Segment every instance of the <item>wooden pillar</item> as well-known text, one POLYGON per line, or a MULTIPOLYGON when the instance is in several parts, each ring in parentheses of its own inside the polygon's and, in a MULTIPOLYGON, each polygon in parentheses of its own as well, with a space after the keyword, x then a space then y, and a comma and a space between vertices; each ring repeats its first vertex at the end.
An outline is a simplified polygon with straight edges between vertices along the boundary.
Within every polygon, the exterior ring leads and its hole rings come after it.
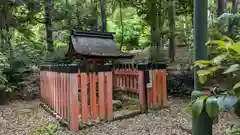
POLYGON ((70 76, 70 129, 74 131, 78 131, 79 130, 78 117, 78 89, 77 74, 75 73, 71 73, 70 76))

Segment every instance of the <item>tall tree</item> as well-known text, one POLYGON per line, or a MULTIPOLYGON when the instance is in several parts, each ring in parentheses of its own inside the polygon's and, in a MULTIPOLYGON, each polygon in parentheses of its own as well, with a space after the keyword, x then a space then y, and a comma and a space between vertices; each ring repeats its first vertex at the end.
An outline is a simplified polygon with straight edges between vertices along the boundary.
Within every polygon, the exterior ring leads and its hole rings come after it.
MULTIPOLYGON (((236 21, 239 19, 235 18, 232 18, 234 19, 229 18, 228 30, 228 34, 231 38, 231 36, 233 32, 233 27, 235 23, 236 25, 236 21)), ((239 0, 232 0, 232 13, 236 13, 237 11, 238 6, 239 2, 239 0)))
POLYGON ((107 31, 107 19, 105 9, 105 0, 100 0, 100 8, 101 12, 102 24, 102 31, 105 32, 107 31))
POLYGON ((169 56, 170 62, 174 62, 175 54, 175 2, 176 1, 172 0, 170 1, 169 2, 168 12, 169 26, 170 30, 169 39, 169 49, 168 47, 169 51, 169 56))
POLYGON ((226 1, 224 0, 217 0, 217 15, 218 17, 224 13, 224 9, 226 8, 226 1))
POLYGON ((120 9, 119 7, 120 13, 120 17, 121 29, 121 33, 122 33, 121 37, 120 50, 122 50, 124 37, 124 28, 123 21, 122 8, 122 1, 120 0, 119 3, 120 9))
POLYGON ((44 0, 45 17, 45 22, 46 36, 47 46, 47 50, 51 52, 53 51, 53 34, 52 19, 52 12, 53 4, 52 0, 44 0))

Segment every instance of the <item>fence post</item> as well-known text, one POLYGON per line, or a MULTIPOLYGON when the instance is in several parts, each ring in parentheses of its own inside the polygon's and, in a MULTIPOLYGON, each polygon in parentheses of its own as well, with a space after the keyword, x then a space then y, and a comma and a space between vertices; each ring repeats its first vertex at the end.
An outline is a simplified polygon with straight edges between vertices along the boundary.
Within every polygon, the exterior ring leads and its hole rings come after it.
POLYGON ((105 72, 106 80, 106 85, 108 85, 104 88, 106 88, 106 98, 105 102, 106 100, 107 113, 106 111, 107 115, 107 120, 112 120, 113 118, 113 109, 112 105, 113 107, 112 101, 112 97, 113 85, 112 81, 113 77, 112 72, 105 72))
POLYGON ((169 104, 167 98, 167 88, 166 84, 167 86, 166 77, 166 71, 164 68, 162 71, 161 69, 161 74, 162 78, 161 76, 162 80, 162 106, 164 107, 168 107, 169 104))
POLYGON ((139 70, 138 73, 139 73, 138 78, 138 83, 139 95, 140 109, 141 113, 147 112, 146 111, 147 109, 146 104, 146 100, 145 87, 146 89, 145 85, 144 74, 144 70, 139 70))
POLYGON ((77 74, 75 73, 71 73, 70 76, 70 96, 69 94, 70 98, 70 129, 76 131, 80 130, 79 129, 78 118, 78 89, 77 74))

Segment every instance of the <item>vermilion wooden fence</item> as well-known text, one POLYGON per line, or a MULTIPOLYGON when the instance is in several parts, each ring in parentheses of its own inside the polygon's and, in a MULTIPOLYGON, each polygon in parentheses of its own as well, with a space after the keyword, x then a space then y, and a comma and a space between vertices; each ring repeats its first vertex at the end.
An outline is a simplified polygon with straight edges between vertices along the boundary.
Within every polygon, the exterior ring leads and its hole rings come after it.
POLYGON ((46 66, 43 68, 41 68, 40 77, 41 97, 42 101, 46 104, 59 116, 64 119, 69 123, 70 129, 75 131, 79 130, 79 124, 86 123, 90 121, 99 119, 112 120, 113 118, 113 114, 112 97, 113 93, 112 88, 122 88, 129 91, 139 94, 140 111, 145 113, 147 106, 151 108, 164 106, 167 102, 166 83, 166 70, 162 69, 152 69, 152 88, 148 88, 146 91, 146 79, 145 81, 146 70, 140 70, 136 68, 117 68, 113 71, 107 70, 109 71, 100 72, 102 71, 89 73, 83 72, 78 72, 78 66, 66 66, 58 65, 56 66, 46 66))
POLYGON ((78 129, 78 112, 76 111, 78 106, 78 102, 77 93, 78 95, 77 88, 77 74, 75 73, 53 72, 55 71, 41 71, 40 73, 41 97, 44 103, 45 103, 57 114, 62 118, 69 122, 71 129, 76 130, 78 129))
POLYGON ((114 88, 119 88, 124 89, 129 91, 138 93, 139 91, 139 87, 138 85, 140 70, 139 70, 132 68, 116 68, 114 71, 114 88))
POLYGON ((110 120, 113 118, 112 103, 112 86, 113 88, 112 81, 112 72, 101 72, 97 73, 88 73, 90 74, 83 73, 79 73, 78 78, 78 86, 80 89, 80 93, 81 93, 79 97, 80 100, 79 113, 81 116, 81 121, 82 123, 86 123, 90 120, 95 120, 99 118, 102 119, 110 120), (97 95, 97 91, 98 89, 98 93, 97 95), (90 101, 90 103, 87 102, 90 101), (91 119, 88 118, 90 117, 91 119))
MULTIPOLYGON (((90 120, 103 119, 110 120, 113 118, 112 99, 112 86, 113 88, 112 79, 112 71, 106 72, 91 73, 87 74, 88 73, 66 72, 64 69, 66 66, 59 67, 63 69, 59 70, 51 66, 48 68, 40 72, 41 97, 44 103, 48 105, 57 115, 68 122, 72 130, 79 130, 79 122, 86 123, 90 120), (96 93, 98 89, 98 94, 96 93), (80 89, 80 91, 77 90, 80 89)), ((68 71, 72 69, 69 67, 68 71)))
MULTIPOLYGON (((139 70, 136 68, 116 68, 114 71, 114 88, 121 89, 137 93, 141 91, 142 92, 139 96, 140 101, 142 104, 146 103, 142 100, 145 100, 145 97, 144 90, 146 86, 146 80, 144 80, 144 77, 140 77, 140 74, 143 74, 143 70, 139 70)), ((153 108, 159 107, 163 107, 167 105, 168 104, 167 99, 166 77, 166 70, 164 69, 155 69, 151 71, 152 75, 152 79, 151 77, 152 82, 152 86, 151 88, 147 88, 147 91, 146 96, 147 94, 147 99, 148 107, 153 108)))
POLYGON ((154 108, 163 107, 167 106, 168 103, 167 96, 166 77, 166 70, 164 69, 155 69, 157 70, 152 70, 152 88, 147 88, 147 99, 148 107, 150 108, 154 108))

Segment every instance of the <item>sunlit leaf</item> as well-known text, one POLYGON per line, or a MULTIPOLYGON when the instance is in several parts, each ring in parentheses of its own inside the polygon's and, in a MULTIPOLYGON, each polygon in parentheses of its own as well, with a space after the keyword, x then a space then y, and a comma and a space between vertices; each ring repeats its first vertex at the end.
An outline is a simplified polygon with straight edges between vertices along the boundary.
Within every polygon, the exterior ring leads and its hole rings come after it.
POLYGON ((207 97, 206 96, 202 96, 202 97, 197 98, 197 100, 193 103, 191 109, 192 107, 192 114, 194 118, 195 116, 195 118, 199 116, 201 113, 203 109, 203 105, 204 101, 207 97))
POLYGON ((240 88, 240 82, 239 82, 235 84, 233 88, 234 89, 240 88))
POLYGON ((222 63, 221 62, 225 60, 227 56, 228 55, 222 54, 224 55, 220 55, 214 58, 213 59, 212 61, 216 64, 218 65, 222 63))
POLYGON ((196 67, 197 66, 201 68, 206 67, 212 64, 213 64, 213 62, 209 60, 197 60, 199 61, 195 61, 193 67, 196 67))
POLYGON ((219 111, 219 108, 217 100, 215 97, 211 97, 207 99, 206 102, 206 111, 211 118, 214 119, 217 115, 219 111))
POLYGON ((223 40, 224 39, 228 40, 231 44, 232 45, 236 44, 235 43, 232 39, 226 36, 223 36, 223 40))
POLYGON ((232 48, 232 49, 238 53, 240 53, 240 41, 236 43, 232 48))
POLYGON ((224 70, 224 74, 230 73, 240 70, 240 65, 238 64, 233 64, 235 65, 231 65, 225 72, 224 70))
POLYGON ((203 84, 207 81, 207 76, 198 76, 199 81, 202 85, 203 84))
POLYGON ((228 46, 226 42, 221 40, 211 40, 213 41, 208 41, 206 44, 207 46, 212 45, 217 45, 222 48, 228 48, 228 46))

